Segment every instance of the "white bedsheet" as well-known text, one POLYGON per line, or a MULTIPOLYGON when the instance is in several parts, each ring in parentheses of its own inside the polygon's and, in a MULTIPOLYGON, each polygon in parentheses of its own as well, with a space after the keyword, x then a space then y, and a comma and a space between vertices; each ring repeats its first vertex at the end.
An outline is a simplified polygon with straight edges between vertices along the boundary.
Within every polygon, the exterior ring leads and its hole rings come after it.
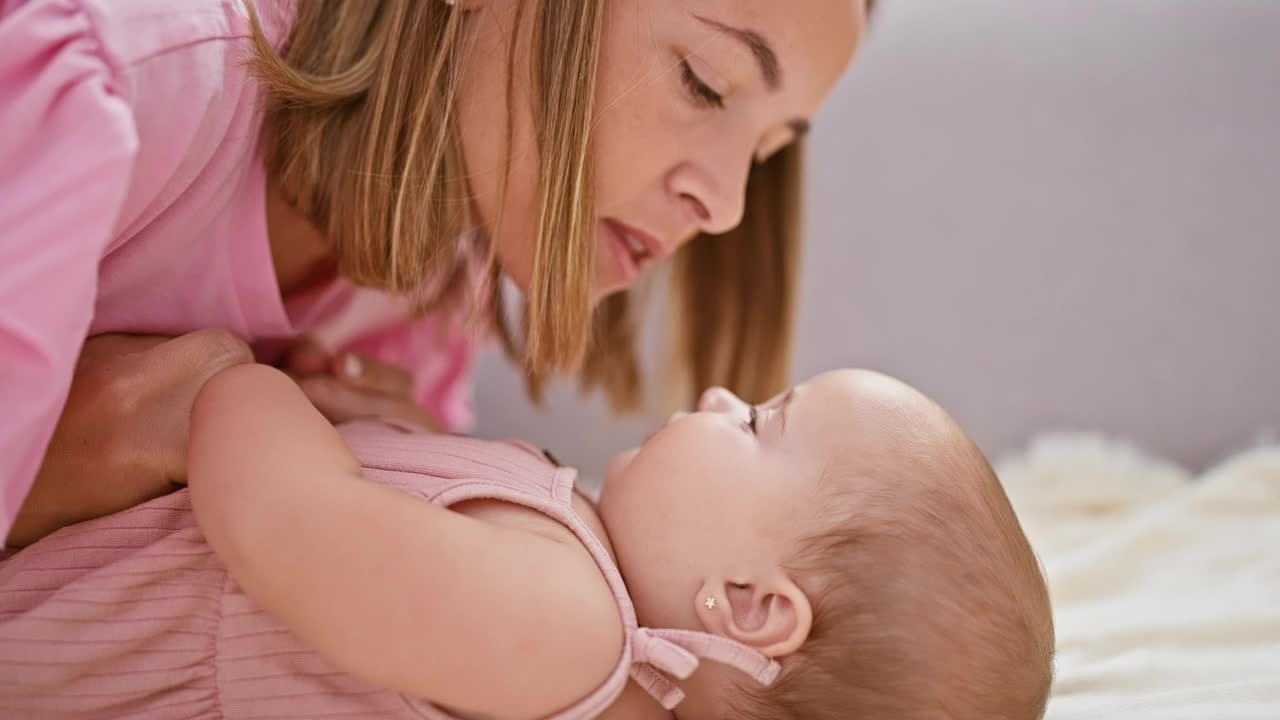
POLYGON ((997 468, 1045 567, 1054 600, 1058 651, 1055 688, 1048 715, 1051 720, 1126 718, 1169 720, 1280 720, 1280 446, 1244 452, 1197 478, 1177 467, 1151 459, 1123 444, 1085 435, 1054 435, 1040 438, 1024 453, 1001 462, 997 468))

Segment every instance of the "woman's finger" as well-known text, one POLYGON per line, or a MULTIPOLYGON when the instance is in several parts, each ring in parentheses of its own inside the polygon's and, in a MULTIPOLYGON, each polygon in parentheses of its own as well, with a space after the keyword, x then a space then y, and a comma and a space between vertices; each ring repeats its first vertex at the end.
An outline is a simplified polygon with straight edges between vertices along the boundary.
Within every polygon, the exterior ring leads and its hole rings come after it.
POLYGON ((409 399, 360 389, 352 387, 335 378, 324 376, 312 376, 297 379, 298 384, 310 400, 330 422, 339 423, 361 418, 376 417, 386 417, 399 419, 411 423, 431 432, 441 432, 442 428, 438 422, 409 399))
POLYGON ((410 398, 413 394, 413 377, 405 368, 367 356, 355 353, 342 353, 333 358, 332 373, 350 387, 400 398, 410 398))
POLYGON ((309 337, 304 337, 289 349, 284 358, 282 369, 293 375, 304 376, 328 372, 333 362, 333 356, 331 352, 317 341, 309 337))

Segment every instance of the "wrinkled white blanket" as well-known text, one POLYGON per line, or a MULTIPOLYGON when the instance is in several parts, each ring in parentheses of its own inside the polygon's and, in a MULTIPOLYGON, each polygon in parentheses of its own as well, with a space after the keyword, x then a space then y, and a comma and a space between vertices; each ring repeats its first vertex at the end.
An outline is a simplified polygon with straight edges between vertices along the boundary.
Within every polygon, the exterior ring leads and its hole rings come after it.
POLYGON ((1239 454, 1199 477, 1148 457, 1126 444, 1086 435, 1048 435, 1032 443, 1027 451, 999 463, 997 469, 1045 566, 1054 603, 1058 650, 1055 687, 1048 714, 1050 720, 1125 718, 1161 720, 1280 720, 1280 447, 1260 448, 1239 454))

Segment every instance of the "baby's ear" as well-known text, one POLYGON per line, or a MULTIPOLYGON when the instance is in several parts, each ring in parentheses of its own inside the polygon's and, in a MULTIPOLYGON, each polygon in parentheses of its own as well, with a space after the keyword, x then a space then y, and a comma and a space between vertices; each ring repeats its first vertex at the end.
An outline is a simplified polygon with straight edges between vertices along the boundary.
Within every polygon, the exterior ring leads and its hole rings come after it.
POLYGON ((696 597, 698 616, 708 632, 724 636, 753 648, 770 657, 781 657, 796 652, 808 638, 812 625, 812 607, 807 595, 780 569, 764 577, 728 580, 721 578, 707 579, 696 597))

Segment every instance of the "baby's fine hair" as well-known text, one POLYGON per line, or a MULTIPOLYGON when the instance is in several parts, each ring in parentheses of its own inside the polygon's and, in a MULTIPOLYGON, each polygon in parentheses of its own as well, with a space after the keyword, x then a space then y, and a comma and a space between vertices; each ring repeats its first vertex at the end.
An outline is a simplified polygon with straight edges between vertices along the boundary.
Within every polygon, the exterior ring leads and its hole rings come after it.
POLYGON ((1054 635, 1048 590, 1038 562, 995 472, 977 447, 957 427, 945 443, 930 442, 877 462, 859 462, 857 468, 829 468, 823 484, 825 516, 794 562, 793 570, 813 603, 814 619, 809 639, 796 654, 783 659, 783 674, 768 688, 743 686, 733 699, 734 716, 754 720, 944 720, 1037 720, 1043 716, 1051 685, 1054 635))

